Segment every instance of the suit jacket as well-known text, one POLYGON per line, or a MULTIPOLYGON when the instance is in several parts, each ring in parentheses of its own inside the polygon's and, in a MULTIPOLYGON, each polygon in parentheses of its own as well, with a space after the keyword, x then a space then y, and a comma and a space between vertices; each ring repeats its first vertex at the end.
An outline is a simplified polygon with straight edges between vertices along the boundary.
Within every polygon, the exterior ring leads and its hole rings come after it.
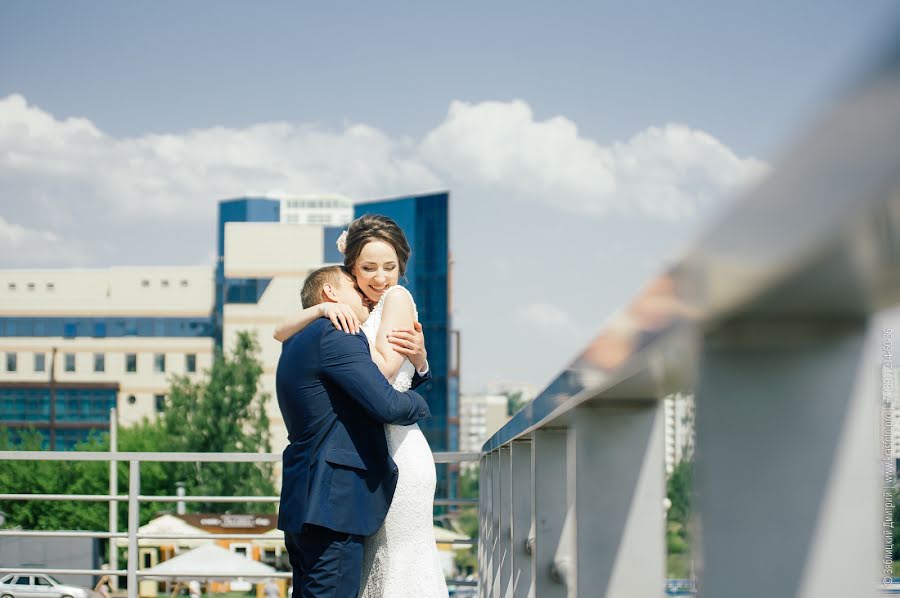
MULTIPOLYGON (((424 399, 414 391, 401 393, 393 389, 372 360, 368 342, 364 334, 349 334, 336 329, 328 319, 319 319, 283 344, 276 375, 277 398, 288 432, 289 445, 283 452, 282 486, 278 528, 288 532, 299 532, 306 522, 348 534, 371 535, 381 527, 396 488, 398 470, 388 451, 384 423, 408 425, 431 415, 424 399)), ((431 377, 429 372, 424 379, 416 375, 414 386, 431 377)))

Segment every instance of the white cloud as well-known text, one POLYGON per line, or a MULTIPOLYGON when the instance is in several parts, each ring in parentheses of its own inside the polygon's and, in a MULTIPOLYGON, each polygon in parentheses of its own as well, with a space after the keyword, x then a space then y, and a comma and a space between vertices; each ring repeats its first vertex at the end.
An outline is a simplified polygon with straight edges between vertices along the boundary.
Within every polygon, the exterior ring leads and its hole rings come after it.
POLYGON ((677 124, 646 128, 625 142, 605 146, 579 135, 576 124, 561 116, 538 122, 527 102, 517 100, 512 102, 452 103, 445 121, 427 135, 421 146, 423 155, 437 169, 455 178, 473 179, 497 189, 545 201, 572 212, 600 215, 613 211, 624 213, 638 212, 655 218, 676 219, 695 214, 700 205, 732 192, 766 170, 764 163, 752 158, 739 158, 727 147, 707 133, 677 124))
POLYGON ((7 221, 0 215, 0 263, 0 267, 19 266, 75 266, 85 257, 84 250, 80 243, 67 243, 57 234, 51 231, 30 229, 7 221))
MULTIPOLYGON (((514 199, 522 197, 547 201, 563 210, 600 216, 610 211, 633 212, 670 220, 695 212, 700 205, 729 190, 764 168, 757 160, 740 158, 710 135, 678 124, 646 129, 624 142, 605 146, 579 135, 576 124, 561 116, 538 122, 526 102, 451 103, 447 118, 421 140, 397 137, 364 124, 350 124, 337 131, 312 123, 262 123, 243 128, 216 127, 177 134, 152 134, 122 138, 112 137, 84 118, 59 119, 14 94, 0 100, 0 214, 4 217, 3 242, 8 249, 11 243, 42 244, 40 263, 67 265, 82 259, 82 265, 100 265, 111 260, 129 262, 128 256, 143 251, 137 262, 197 262, 207 257, 216 201, 265 189, 281 189, 296 193, 337 193, 356 198, 381 197, 437 188, 486 188, 490 196, 514 199), (165 242, 167 235, 176 236, 191 246, 165 242)), ((33 264, 20 250, 9 257, 6 265, 33 264)))

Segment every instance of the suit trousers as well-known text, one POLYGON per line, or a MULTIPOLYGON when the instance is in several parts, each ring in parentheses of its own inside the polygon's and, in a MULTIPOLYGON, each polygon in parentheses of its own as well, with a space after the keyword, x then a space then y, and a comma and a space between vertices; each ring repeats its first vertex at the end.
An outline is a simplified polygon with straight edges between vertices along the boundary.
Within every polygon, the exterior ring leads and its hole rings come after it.
POLYGON ((357 598, 360 587, 364 536, 339 532, 316 525, 305 524, 300 532, 285 532, 285 541, 293 571, 293 598, 357 598))

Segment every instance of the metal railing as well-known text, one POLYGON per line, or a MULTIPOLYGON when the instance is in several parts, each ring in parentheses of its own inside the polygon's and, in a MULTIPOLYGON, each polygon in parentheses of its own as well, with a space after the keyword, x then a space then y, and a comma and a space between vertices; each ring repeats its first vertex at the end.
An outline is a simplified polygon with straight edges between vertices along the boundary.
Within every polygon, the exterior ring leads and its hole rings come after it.
POLYGON ((601 332, 539 396, 520 411, 484 445, 481 466, 479 559, 482 597, 628 596, 660 598, 666 573, 663 397, 678 392, 694 392, 696 404, 696 448, 694 470, 699 537, 695 547, 700 591, 707 596, 751 597, 764 596, 873 596, 882 577, 890 577, 890 542, 882 543, 881 520, 891 521, 890 485, 882 488, 882 472, 893 476, 889 421, 894 401, 893 346, 900 331, 885 323, 883 310, 900 302, 900 54, 898 50, 856 91, 846 97, 759 186, 747 194, 679 260, 606 323, 601 332))
MULTIPOLYGON (((281 462, 281 453, 184 453, 57 451, 0 451, 0 461, 58 461, 127 462, 129 471, 128 493, 124 495, 112 490, 109 494, 88 495, 12 493, 0 494, 0 500, 33 501, 101 501, 110 503, 111 512, 117 508, 117 502, 128 502, 127 531, 121 532, 115 529, 107 531, 32 530, 0 529, 0 537, 98 538, 110 540, 112 552, 116 549, 113 544, 115 539, 127 539, 127 566, 123 569, 10 568, 0 566, 0 575, 8 573, 113 576, 126 576, 128 598, 138 598, 138 580, 142 578, 163 579, 160 575, 138 568, 139 540, 230 540, 278 540, 284 537, 279 534, 221 534, 217 533, 179 534, 156 534, 139 532, 140 521, 139 510, 141 502, 170 502, 279 503, 280 496, 255 496, 145 495, 140 493, 140 465, 145 462, 236 463, 281 462)), ((434 454, 435 464, 478 461, 479 453, 439 452, 434 454)), ((228 574, 235 578, 291 578, 291 572, 260 573, 235 571, 228 574)), ((473 503, 472 499, 437 499, 435 506, 465 505, 473 503)), ((449 586, 474 586, 475 582, 462 579, 448 579, 449 586)), ((179 571, 178 577, 204 575, 203 571, 179 571)), ((454 540, 446 543, 457 545, 473 545, 476 540, 454 540)))

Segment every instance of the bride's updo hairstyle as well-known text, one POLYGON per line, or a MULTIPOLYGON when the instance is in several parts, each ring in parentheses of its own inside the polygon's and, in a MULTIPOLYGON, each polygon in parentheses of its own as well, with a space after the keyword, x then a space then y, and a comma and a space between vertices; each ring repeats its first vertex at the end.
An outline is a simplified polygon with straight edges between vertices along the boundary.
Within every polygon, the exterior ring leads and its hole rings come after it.
POLYGON ((376 240, 384 242, 392 246, 398 256, 399 275, 404 277, 411 251, 408 241, 404 233, 394 220, 386 216, 375 214, 364 214, 352 222, 348 228, 344 253, 344 266, 352 271, 355 264, 363 248, 368 242, 376 240))

